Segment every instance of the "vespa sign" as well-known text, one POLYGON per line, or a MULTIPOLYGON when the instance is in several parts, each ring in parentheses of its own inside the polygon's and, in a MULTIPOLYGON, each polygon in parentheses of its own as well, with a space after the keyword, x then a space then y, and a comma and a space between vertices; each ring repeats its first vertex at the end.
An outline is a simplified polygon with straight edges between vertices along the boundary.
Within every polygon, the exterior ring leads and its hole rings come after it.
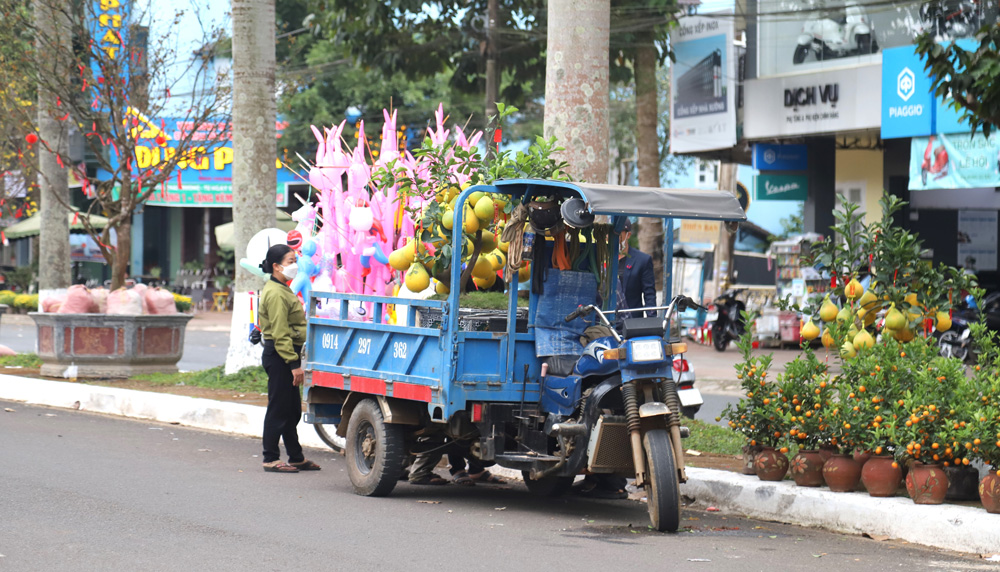
POLYGON ((807 199, 808 191, 808 177, 804 175, 787 175, 761 174, 755 176, 754 183, 756 200, 768 201, 785 200, 803 201, 807 199))

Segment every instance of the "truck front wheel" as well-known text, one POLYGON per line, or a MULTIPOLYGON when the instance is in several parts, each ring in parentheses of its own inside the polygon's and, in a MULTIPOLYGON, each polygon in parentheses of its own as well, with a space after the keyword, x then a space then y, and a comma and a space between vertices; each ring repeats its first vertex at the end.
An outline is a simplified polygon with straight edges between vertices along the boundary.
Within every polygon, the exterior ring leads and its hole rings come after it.
POLYGON ((405 455, 403 429, 400 425, 386 424, 381 410, 376 400, 366 399, 356 405, 348 423, 345 453, 349 476, 356 494, 364 496, 386 496, 393 490, 401 473, 405 455))

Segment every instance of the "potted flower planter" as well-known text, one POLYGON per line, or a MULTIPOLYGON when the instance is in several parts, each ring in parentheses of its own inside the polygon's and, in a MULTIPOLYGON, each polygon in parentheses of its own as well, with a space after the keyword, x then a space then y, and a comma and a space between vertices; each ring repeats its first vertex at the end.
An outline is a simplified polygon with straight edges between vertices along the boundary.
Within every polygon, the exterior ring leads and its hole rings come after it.
POLYGON ((862 469, 861 465, 849 454, 836 454, 824 463, 822 473, 825 481, 828 487, 834 492, 851 492, 855 490, 860 482, 862 469))
POLYGON ((910 468, 905 480, 908 493, 915 504, 943 504, 949 485, 947 476, 940 464, 934 464, 926 465, 915 461, 910 468))
POLYGON ((984 508, 988 513, 995 514, 1000 514, 1000 471, 990 470, 983 479, 979 482, 979 493, 981 502, 984 508))
POLYGON ((772 447, 763 447, 760 453, 756 455, 754 463, 755 472, 759 479, 763 481, 779 481, 783 479, 789 468, 789 461, 786 455, 772 447))
POLYGON ((891 455, 876 455, 869 458, 862 468, 861 479, 870 496, 875 497, 891 497, 895 495, 901 484, 902 478, 902 470, 891 455))
POLYGON ((157 315, 57 314, 53 313, 29 313, 37 326, 38 354, 43 363, 40 372, 43 377, 64 377, 69 366, 76 366, 75 378, 127 378, 136 374, 159 372, 177 372, 176 365, 183 355, 185 328, 192 316, 183 314, 157 315))
POLYGON ((762 449, 762 447, 758 445, 750 445, 748 442, 742 449, 742 453, 743 465, 742 474, 749 475, 756 475, 755 462, 756 457, 762 449))
POLYGON ((824 484, 823 474, 822 473, 824 462, 823 458, 818 450, 809 450, 801 449, 792 460, 790 466, 790 470, 793 478, 798 486, 811 487, 818 487, 824 484))

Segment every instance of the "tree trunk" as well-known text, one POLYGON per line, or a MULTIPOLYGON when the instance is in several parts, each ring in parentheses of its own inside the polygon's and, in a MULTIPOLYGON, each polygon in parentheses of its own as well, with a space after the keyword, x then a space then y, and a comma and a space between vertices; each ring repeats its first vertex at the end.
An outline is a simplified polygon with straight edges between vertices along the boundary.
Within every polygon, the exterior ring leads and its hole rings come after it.
POLYGON ((565 150, 560 157, 569 163, 569 173, 574 179, 592 183, 607 183, 609 179, 609 58, 610 0, 548 0, 548 19, 544 127, 545 138, 554 136, 565 150))
POLYGON ((488 0, 486 57, 485 76, 485 107, 486 113, 484 117, 488 121, 489 117, 497 113, 496 103, 498 99, 500 75, 496 59, 497 53, 497 36, 496 31, 498 16, 498 0, 488 0))
MULTIPOLYGON (((232 0, 233 37, 233 208, 236 272, 234 308, 230 342, 225 372, 233 373, 245 367, 260 364, 260 348, 247 343, 248 329, 251 323, 250 292, 261 287, 264 282, 240 266, 239 262, 246 257, 246 244, 259 230, 276 227, 275 203, 276 189, 275 159, 276 155, 275 48, 275 0, 232 0)), ((255 267, 261 260, 250 260, 255 267)))
MULTIPOLYGON (((39 238, 39 301, 53 295, 57 295, 70 286, 72 280, 70 254, 68 209, 62 205, 69 202, 68 176, 66 168, 60 166, 56 153, 68 157, 68 135, 65 129, 66 123, 55 120, 57 95, 39 87, 38 94, 38 124, 40 141, 36 145, 39 158, 39 176, 41 230, 39 238), (44 144, 48 145, 55 153, 47 151, 44 144)), ((59 13, 48 0, 35 3, 34 15, 40 36, 50 42, 68 43, 68 28, 59 13)), ((65 62, 56 62, 56 71, 65 70, 65 62)), ((62 53, 61 49, 52 51, 57 54, 62 53)))
POLYGON ((123 287, 128 276, 128 272, 131 261, 131 251, 132 243, 131 232, 132 228, 131 215, 115 228, 117 240, 112 267, 111 282, 111 289, 114 290, 123 287))
MULTIPOLYGON (((728 232, 725 224, 720 224, 719 239, 714 260, 714 269, 713 276, 716 288, 716 296, 722 294, 732 283, 733 254, 735 239, 735 235, 728 232)), ((719 190, 724 190, 736 194, 737 171, 738 165, 734 163, 724 162, 720 164, 718 186, 719 190)))
MULTIPOLYGON (((657 54, 654 38, 651 32, 639 34, 634 67, 636 94, 637 131, 636 136, 639 187, 660 187, 659 157, 657 78, 657 54)), ((638 237, 639 250, 652 256, 655 276, 666 278, 663 272, 663 249, 664 245, 663 222, 662 218, 643 218, 639 220, 638 237)), ((665 288, 665 284, 661 283, 660 288, 665 288)))

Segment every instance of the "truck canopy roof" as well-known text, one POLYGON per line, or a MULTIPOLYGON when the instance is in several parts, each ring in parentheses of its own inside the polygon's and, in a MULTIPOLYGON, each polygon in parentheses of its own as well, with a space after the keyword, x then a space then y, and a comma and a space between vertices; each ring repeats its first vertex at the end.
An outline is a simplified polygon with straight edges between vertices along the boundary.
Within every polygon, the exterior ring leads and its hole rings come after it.
POLYGON ((746 215, 734 194, 728 191, 692 189, 671 189, 613 185, 533 179, 495 180, 495 186, 515 196, 522 196, 526 192, 536 196, 559 195, 564 197, 579 196, 585 200, 594 215, 619 215, 729 221, 746 221, 746 215))

